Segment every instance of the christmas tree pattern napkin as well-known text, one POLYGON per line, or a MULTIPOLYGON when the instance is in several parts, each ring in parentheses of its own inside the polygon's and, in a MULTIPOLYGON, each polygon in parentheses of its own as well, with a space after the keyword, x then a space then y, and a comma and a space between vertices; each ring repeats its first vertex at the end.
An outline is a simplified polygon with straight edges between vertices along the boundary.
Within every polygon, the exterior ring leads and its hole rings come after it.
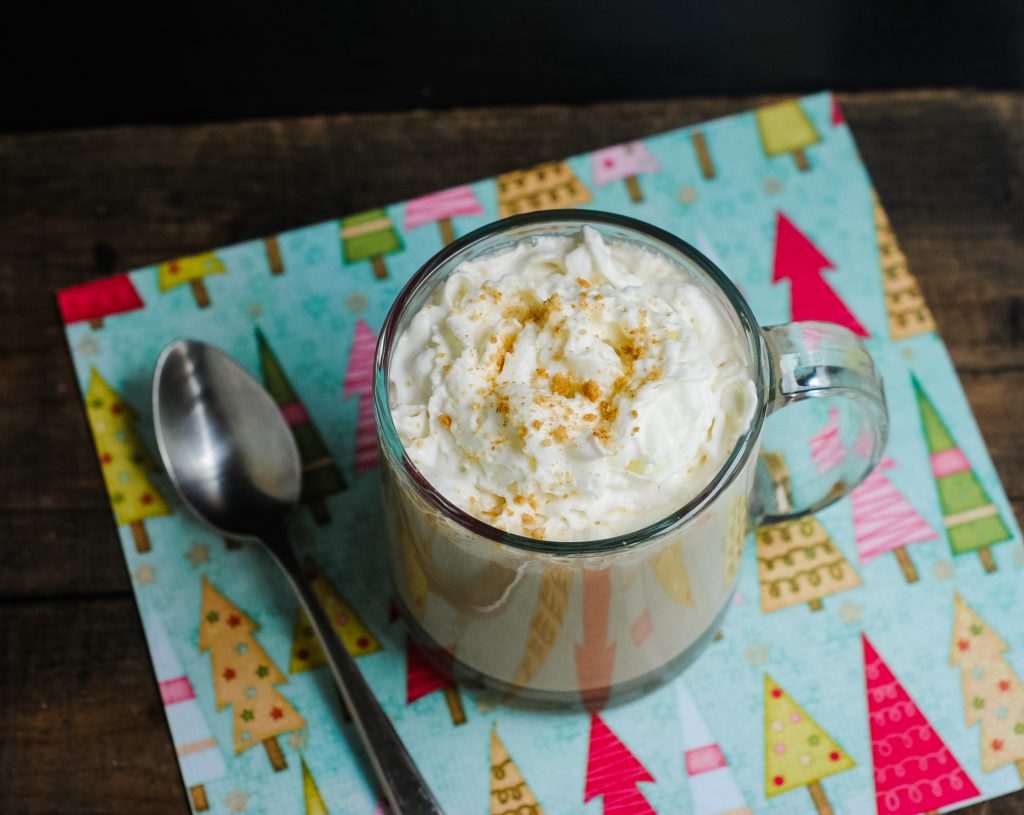
MULTIPOLYGON (((383 812, 308 622, 275 567, 252 545, 217 538, 189 519, 155 462, 148 391, 157 354, 183 330, 230 353, 265 383, 293 430, 304 463, 303 511, 291 534, 331 618, 446 810, 459 815, 809 813, 904 815, 959 806, 1019 789, 1024 783, 1024 627, 1015 606, 1024 569, 1022 538, 942 342, 833 98, 821 94, 478 182, 398 204, 66 289, 58 297, 90 427, 144 624, 173 742, 194 811, 267 815, 383 812), (737 281, 764 324, 815 318, 840 322, 865 338, 885 377, 893 426, 883 463, 851 497, 803 521, 756 530, 741 557, 738 593, 720 636, 686 674, 638 701, 594 714, 549 714, 510 709, 474 690, 456 687, 432 669, 394 614, 383 563, 371 387, 374 336, 401 285, 446 242, 500 216, 569 205, 621 212, 658 225, 699 247, 737 281)), ((830 418, 819 427, 805 455, 822 472, 835 464, 838 431, 830 418)), ((557 603, 537 618, 558 630, 557 603)))

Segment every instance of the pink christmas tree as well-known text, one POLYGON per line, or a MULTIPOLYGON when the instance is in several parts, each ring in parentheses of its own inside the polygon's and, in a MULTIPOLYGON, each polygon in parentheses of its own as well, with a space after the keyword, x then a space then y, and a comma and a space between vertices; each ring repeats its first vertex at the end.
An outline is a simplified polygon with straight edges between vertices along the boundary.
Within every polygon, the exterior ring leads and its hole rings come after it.
POLYGON ((654 778, 595 712, 591 717, 591 726, 584 797, 584 803, 603 795, 603 815, 656 815, 655 811, 648 802, 636 785, 642 782, 654 782, 654 778))
POLYGON ((618 145, 595 151, 592 155, 594 185, 603 186, 611 182, 624 181, 631 199, 635 203, 640 203, 645 199, 636 176, 645 173, 660 172, 661 166, 645 145, 638 140, 627 144, 618 145))
POLYGON ((939 536, 887 477, 884 472, 895 467, 895 462, 886 456, 865 480, 851 493, 851 500, 856 543, 859 561, 863 563, 890 551, 896 558, 907 583, 918 581, 918 574, 905 548, 912 544, 936 540, 939 536))
POLYGON ((460 725, 466 723, 466 716, 456 683, 450 677, 439 671, 425 651, 416 644, 411 638, 407 638, 407 706, 437 691, 443 692, 453 725, 460 725))
POLYGON ((356 473, 361 473, 374 468, 378 463, 377 433, 374 415, 373 390, 374 358, 377 338, 365 321, 359 320, 356 325, 353 342, 350 353, 348 368, 343 387, 343 396, 347 399, 354 395, 358 397, 355 462, 356 473))
POLYGON ((455 237, 451 219, 457 216, 472 216, 483 215, 484 211, 470 186, 464 185, 407 201, 405 208, 405 230, 411 230, 433 222, 438 222, 443 244, 447 245, 454 241, 455 237))
POLYGON ((879 656, 867 637, 862 635, 868 711, 872 746, 877 812, 881 815, 917 815, 938 810, 979 795, 977 788, 885 663, 879 656))
POLYGON ((94 330, 102 328, 105 318, 113 315, 144 308, 144 304, 127 273, 113 276, 63 289, 57 293, 58 304, 65 324, 87 321, 94 330))
POLYGON ((839 411, 834 407, 829 409, 829 415, 825 426, 811 437, 810 442, 812 459, 815 463, 820 474, 824 474, 838 465, 843 459, 845 455, 845 449, 839 436, 839 411))
POLYGON ((824 279, 823 271, 836 268, 780 210, 777 214, 777 226, 772 278, 774 284, 786 278, 790 280, 791 315, 794 321, 815 320, 831 322, 844 326, 862 337, 868 337, 868 332, 824 279))

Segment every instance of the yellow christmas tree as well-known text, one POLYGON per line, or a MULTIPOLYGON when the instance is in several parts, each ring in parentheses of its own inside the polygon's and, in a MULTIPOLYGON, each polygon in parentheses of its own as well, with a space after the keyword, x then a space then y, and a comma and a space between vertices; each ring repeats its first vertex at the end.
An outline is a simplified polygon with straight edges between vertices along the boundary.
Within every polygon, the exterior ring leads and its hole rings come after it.
POLYGON ((150 480, 147 473, 159 471, 157 465, 133 425, 138 417, 134 410, 103 378, 96 369, 92 367, 85 400, 87 415, 101 467, 105 485, 118 525, 129 524, 138 553, 150 551, 150 541, 144 523, 145 518, 169 515, 172 511, 166 501, 150 480))
POLYGON ((305 815, 329 815, 329 810, 324 802, 315 780, 310 771, 304 759, 300 756, 300 763, 302 772, 302 776, 305 810, 305 815))
POLYGON ((224 273, 226 269, 222 261, 213 253, 208 252, 161 264, 158 269, 158 286, 161 293, 188 282, 198 308, 207 308, 211 301, 203 280, 207 276, 224 273))
POLYGON ((759 108, 755 113, 759 133, 765 153, 770 157, 791 153, 798 168, 802 173, 812 169, 804 150, 822 139, 810 119, 796 100, 792 99, 759 108))
POLYGON ((756 534, 762 608, 765 613, 806 602, 815 611, 822 609, 822 597, 861 585, 860 577, 815 517, 810 515, 796 520, 760 527, 756 534))
POLYGON ((1003 654, 1010 650, 1006 642, 977 615, 957 592, 955 596, 955 616, 950 655, 951 664, 960 666, 965 716, 968 728, 980 723, 981 762, 983 771, 987 773, 1012 762, 1024 783, 1024 685, 1003 654))
POLYGON ((287 683, 287 678, 265 652, 253 635, 260 628, 223 595, 217 592, 205 576, 202 580, 202 600, 199 640, 199 653, 210 651, 213 683, 217 710, 232 706, 234 730, 234 750, 236 755, 262 742, 274 771, 283 770, 288 766, 275 736, 304 728, 307 723, 275 686, 287 683))
POLYGON ((513 682, 513 688, 520 688, 530 681, 546 660, 561 630, 567 606, 574 573, 567 568, 555 566, 546 566, 541 578, 537 601, 530 623, 524 653, 517 668, 513 682))
POLYGON ((499 216, 503 218, 508 216, 542 210, 574 207, 592 201, 592 195, 570 168, 566 161, 546 163, 524 170, 499 175, 496 180, 498 191, 499 216))
POLYGON ((498 736, 495 729, 491 732, 491 784, 490 815, 545 815, 543 810, 498 736))
MULTIPOLYGON (((354 658, 381 651, 382 646, 351 606, 337 590, 312 558, 307 558, 304 567, 315 593, 346 648, 354 658)), ((293 636, 289 672, 294 674, 326 665, 326 659, 315 633, 302 607, 298 610, 293 636)))
POLYGON ((856 766, 854 760, 790 697, 766 674, 764 678, 765 744, 765 798, 788 792, 799 787, 806 786, 820 815, 833 812, 820 783, 821 779, 856 766))
POLYGON ((682 552, 682 541, 678 541, 669 544, 649 561, 652 570, 659 583, 668 595, 681 606, 690 607, 695 605, 682 552))
POLYGON ((906 257, 901 251, 887 215, 874 188, 871 192, 884 291, 891 340, 898 340, 936 330, 936 325, 915 278, 909 271, 906 257))

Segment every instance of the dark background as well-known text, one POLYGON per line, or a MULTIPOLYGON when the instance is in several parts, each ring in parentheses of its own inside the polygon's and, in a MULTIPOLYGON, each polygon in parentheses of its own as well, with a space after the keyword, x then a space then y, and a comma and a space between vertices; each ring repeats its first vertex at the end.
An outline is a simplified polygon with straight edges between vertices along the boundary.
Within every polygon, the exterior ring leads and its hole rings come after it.
POLYGON ((409 3, 365 0, 357 3, 205 3, 201 9, 178 3, 80 4, 72 11, 45 3, 29 12, 35 20, 0 24, 0 62, 6 63, 0 131, 17 131, 154 122, 186 122, 353 111, 654 98, 700 94, 935 87, 1024 88, 1024 4, 1013 0, 950 3, 865 0, 701 0, 697 2, 500 2, 456 0, 409 3))

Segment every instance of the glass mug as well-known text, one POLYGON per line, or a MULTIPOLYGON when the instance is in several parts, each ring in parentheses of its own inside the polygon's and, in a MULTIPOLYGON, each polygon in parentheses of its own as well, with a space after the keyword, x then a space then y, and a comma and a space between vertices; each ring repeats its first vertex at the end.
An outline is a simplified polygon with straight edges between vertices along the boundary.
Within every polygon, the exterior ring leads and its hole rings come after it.
MULTIPOLYGON (((848 329, 828 323, 794 323, 761 329, 737 287, 705 256, 672 234, 638 220, 607 213, 576 210, 552 210, 512 217, 483 227, 452 243, 430 259, 403 289, 385 321, 375 354, 374 404, 381 451, 381 470, 388 556, 397 601, 414 636, 444 671, 499 692, 506 699, 560 706, 593 708, 641 694, 687 665, 714 636, 733 595, 741 553, 751 524, 778 524, 779 535, 799 534, 806 522, 785 523, 831 504, 854 488, 876 464, 887 439, 888 421, 881 379, 864 345, 848 329), (713 297, 739 337, 757 393, 756 414, 719 472, 690 502, 660 520, 626 535, 580 542, 551 542, 503 532, 464 512, 436 491, 407 457, 392 420, 388 384, 394 346, 411 319, 459 264, 546 235, 577 234, 585 224, 597 229, 606 240, 638 243, 678 264, 713 297), (815 446, 828 454, 808 461, 809 428, 825 420, 815 446), (769 414, 782 420, 767 434, 764 427, 769 414), (810 418, 799 407, 775 413, 789 404, 813 407, 810 418), (757 455, 766 435, 774 449, 757 455)), ((828 543, 820 558, 799 573, 781 563, 775 580, 769 570, 766 590, 776 595, 773 602, 801 602, 821 579, 836 579, 835 570, 851 569, 844 559, 828 560, 828 543)))

